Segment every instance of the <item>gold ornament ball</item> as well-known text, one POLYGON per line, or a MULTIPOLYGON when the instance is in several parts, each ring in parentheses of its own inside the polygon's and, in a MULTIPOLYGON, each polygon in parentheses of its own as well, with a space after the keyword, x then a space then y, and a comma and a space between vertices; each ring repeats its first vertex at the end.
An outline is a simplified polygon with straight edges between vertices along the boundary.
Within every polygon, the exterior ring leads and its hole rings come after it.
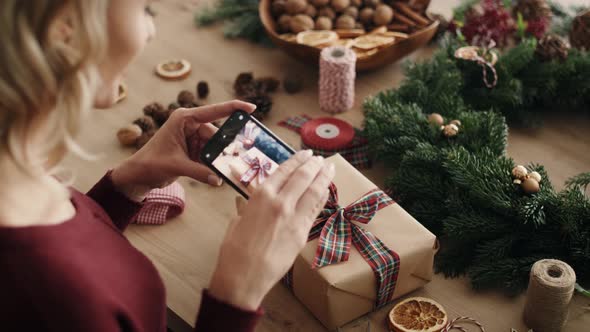
POLYGON ((444 124, 444 119, 440 114, 436 113, 433 113, 428 116, 428 122, 429 122, 434 125, 441 126, 444 124))
POLYGON ((131 146, 135 145, 138 139, 142 134, 142 129, 136 124, 131 124, 127 126, 120 129, 117 133, 117 137, 120 143, 124 146, 131 146))
POLYGON ((533 179, 537 181, 539 183, 541 183, 542 178, 539 172, 534 171, 529 174, 528 173, 528 177, 533 179))
POLYGON ((522 182, 521 187, 525 193, 530 194, 534 194, 540 191, 540 187, 539 182, 531 178, 527 178, 522 182))
POLYGON ((453 120, 449 122, 451 123, 449 124, 455 124, 457 126, 461 126, 461 124, 462 124, 460 120, 453 120))
POLYGON ((527 175, 528 173, 527 169, 523 166, 521 165, 519 165, 513 168, 511 173, 513 177, 519 179, 523 180, 527 175))
POLYGON ((449 125, 444 126, 443 130, 443 134, 447 137, 453 137, 457 135, 459 131, 459 129, 456 125, 452 124, 447 124, 449 125))

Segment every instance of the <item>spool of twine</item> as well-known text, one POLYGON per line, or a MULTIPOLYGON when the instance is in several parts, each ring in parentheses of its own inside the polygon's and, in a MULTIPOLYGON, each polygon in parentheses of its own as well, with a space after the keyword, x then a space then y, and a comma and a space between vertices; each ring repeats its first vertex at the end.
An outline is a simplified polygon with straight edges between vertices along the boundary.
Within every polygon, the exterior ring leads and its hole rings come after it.
POLYGON ((321 110, 331 113, 340 113, 348 110, 353 107, 354 99, 354 95, 356 71, 355 69, 356 61, 356 55, 351 49, 340 46, 334 46, 323 49, 320 56, 319 100, 321 110))
POLYGON ((523 316, 525 324, 536 332, 557 332, 561 331, 567 320, 569 304, 573 295, 576 278, 574 270, 566 263, 558 260, 550 259, 545 259, 536 262, 531 269, 529 285, 527 290, 525 307, 523 316))

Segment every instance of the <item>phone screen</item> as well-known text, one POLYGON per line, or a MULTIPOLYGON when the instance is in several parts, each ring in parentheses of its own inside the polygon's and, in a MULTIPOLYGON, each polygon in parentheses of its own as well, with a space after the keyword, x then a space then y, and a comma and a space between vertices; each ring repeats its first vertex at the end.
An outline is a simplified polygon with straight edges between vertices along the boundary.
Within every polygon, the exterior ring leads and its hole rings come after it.
POLYGON ((287 145, 262 124, 245 112, 237 111, 229 117, 227 121, 220 127, 218 131, 209 141, 203 150, 201 159, 219 175, 246 198, 268 178, 278 167, 282 163, 287 160, 294 154, 294 150, 287 145))

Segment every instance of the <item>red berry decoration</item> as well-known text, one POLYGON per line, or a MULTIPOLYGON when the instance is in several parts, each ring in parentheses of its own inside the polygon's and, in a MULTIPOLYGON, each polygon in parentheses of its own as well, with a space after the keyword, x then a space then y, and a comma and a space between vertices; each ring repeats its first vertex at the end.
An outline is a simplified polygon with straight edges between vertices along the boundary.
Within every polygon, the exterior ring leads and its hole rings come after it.
POLYGON ((490 44, 492 40, 500 47, 507 45, 509 39, 516 30, 515 23, 509 10, 504 7, 501 0, 484 0, 482 4, 482 13, 475 10, 471 11, 466 15, 466 21, 461 31, 469 43, 473 45, 486 47, 490 44))

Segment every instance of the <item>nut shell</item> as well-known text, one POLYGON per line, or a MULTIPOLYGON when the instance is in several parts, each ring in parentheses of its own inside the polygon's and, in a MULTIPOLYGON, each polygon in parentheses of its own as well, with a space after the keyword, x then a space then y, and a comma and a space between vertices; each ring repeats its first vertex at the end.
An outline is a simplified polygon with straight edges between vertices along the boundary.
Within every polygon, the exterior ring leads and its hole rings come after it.
POLYGON ((302 13, 304 12, 308 4, 306 0, 287 0, 286 5, 286 12, 289 14, 293 15, 297 14, 302 13))
POLYGON ((330 0, 312 0, 310 1, 314 6, 319 7, 321 7, 325 6, 329 4, 330 0))
POLYGON ((304 14, 305 14, 313 18, 315 18, 317 15, 317 10, 313 5, 309 4, 306 8, 304 12, 304 14))
POLYGON ((360 21, 365 24, 371 24, 373 20, 375 10, 373 8, 369 7, 365 7, 360 11, 359 16, 360 21))
POLYGON ((527 169, 523 166, 522 165, 518 165, 512 169, 511 173, 513 177, 519 179, 524 180, 528 173, 527 169))
POLYGON ((290 23, 292 19, 292 16, 285 14, 280 16, 277 22, 278 27, 281 32, 287 32, 291 31, 290 23))
POLYGON ((331 0, 331 2, 330 3, 332 8, 337 12, 342 12, 347 8, 350 6, 350 0, 331 0))
POLYGON ((148 132, 156 130, 157 128, 156 124, 154 120, 151 116, 143 116, 133 121, 135 122, 132 123, 137 125, 141 128, 142 132, 148 132))
POLYGON ((358 19, 359 13, 359 9, 356 7, 351 6, 351 7, 346 8, 343 13, 343 14, 348 15, 354 18, 355 20, 358 19))
POLYGON ((196 99, 194 94, 191 92, 187 90, 183 90, 178 94, 177 98, 177 102, 183 107, 191 107, 196 103, 196 99))
POLYGON ((137 124, 131 124, 127 126, 120 129, 117 133, 117 137, 122 146, 131 146, 135 145, 137 140, 142 134, 142 130, 137 124))
POLYGON ((318 12, 318 16, 324 16, 328 17, 333 20, 336 18, 336 14, 334 10, 330 7, 328 6, 326 7, 320 8, 318 12))
POLYGON ((278 17, 281 15, 286 13, 286 0, 274 0, 271 5, 271 13, 272 13, 274 17, 278 17))
POLYGON ((328 17, 324 16, 321 16, 317 18, 315 24, 315 29, 318 30, 332 30, 333 26, 332 20, 328 17))
POLYGON ((392 21, 394 12, 393 11, 393 10, 390 6, 386 5, 379 5, 375 10, 375 11, 373 19, 373 23, 377 26, 382 26, 387 25, 392 21))
POLYGON ((348 15, 341 15, 341 16, 337 18, 335 26, 338 29, 354 29, 355 25, 356 22, 354 18, 348 15))
POLYGON ((530 173, 529 172, 528 177, 533 179, 537 181, 539 183, 541 183, 542 179, 542 177, 539 172, 534 171, 530 173))

